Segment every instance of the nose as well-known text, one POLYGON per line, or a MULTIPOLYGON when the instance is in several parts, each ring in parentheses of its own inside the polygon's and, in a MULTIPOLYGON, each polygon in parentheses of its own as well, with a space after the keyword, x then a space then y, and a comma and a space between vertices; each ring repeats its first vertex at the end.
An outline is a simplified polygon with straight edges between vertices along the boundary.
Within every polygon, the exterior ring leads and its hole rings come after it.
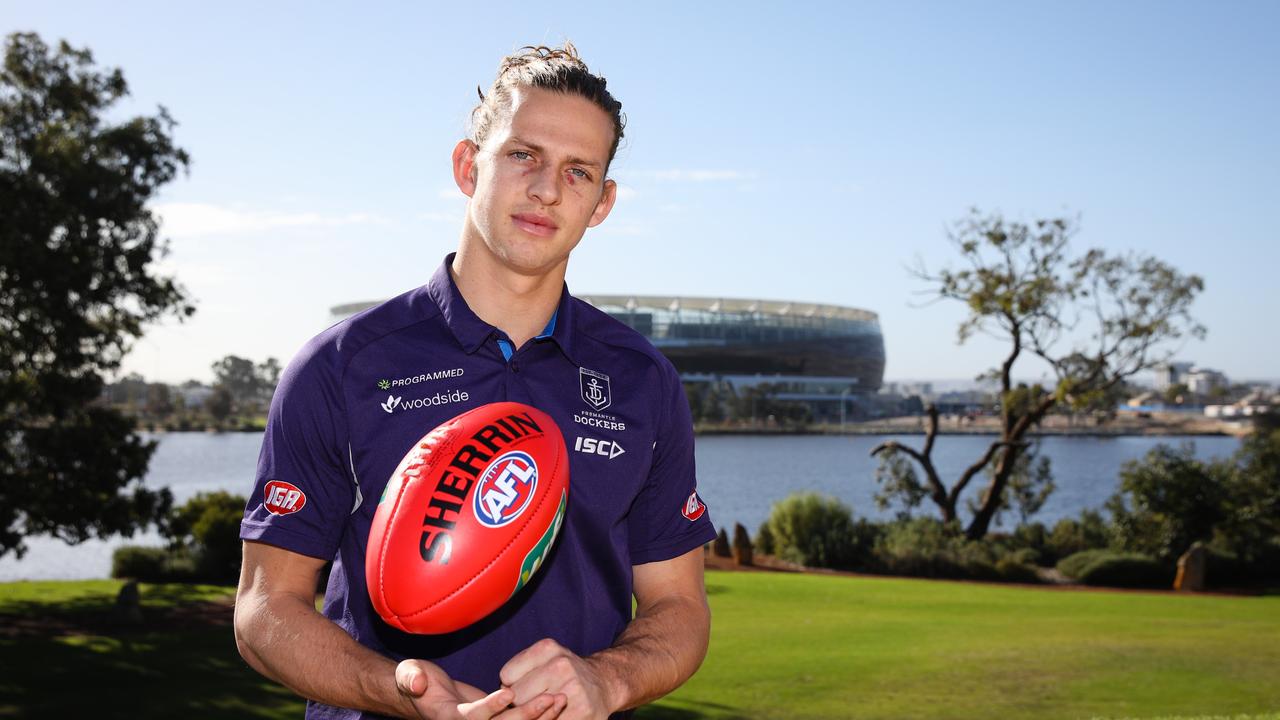
POLYGON ((530 174, 530 181, 528 189, 528 196, 544 205, 555 205, 559 202, 561 193, 559 171, 554 165, 544 164, 530 174))

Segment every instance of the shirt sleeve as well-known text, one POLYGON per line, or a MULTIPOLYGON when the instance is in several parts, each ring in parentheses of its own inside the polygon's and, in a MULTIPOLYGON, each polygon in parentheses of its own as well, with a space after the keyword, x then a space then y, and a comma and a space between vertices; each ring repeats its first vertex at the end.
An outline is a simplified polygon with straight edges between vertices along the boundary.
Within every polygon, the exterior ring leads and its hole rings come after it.
POLYGON ((713 540, 716 536, 707 507, 697 492, 692 420, 688 402, 676 371, 665 361, 662 365, 662 390, 663 406, 660 412, 653 457, 647 482, 633 505, 628 524, 630 557, 633 565, 672 559, 713 540))
POLYGON ((281 377, 270 407, 252 493, 248 499, 240 533, 241 539, 263 542, 309 556, 327 560, 335 557, 357 493, 349 468, 349 453, 341 389, 341 371, 336 352, 315 340, 292 361, 281 377))

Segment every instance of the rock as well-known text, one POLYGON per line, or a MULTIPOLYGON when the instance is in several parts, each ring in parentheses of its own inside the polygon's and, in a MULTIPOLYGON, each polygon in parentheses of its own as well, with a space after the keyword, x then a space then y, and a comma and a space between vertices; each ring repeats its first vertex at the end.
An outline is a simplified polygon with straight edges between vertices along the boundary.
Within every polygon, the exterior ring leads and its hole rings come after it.
POLYGON ((721 528, 717 537, 713 545, 713 554, 720 557, 730 557, 731 555, 729 540, 725 530, 721 528))
POLYGON ((140 594, 137 580, 130 580, 122 586, 117 596, 115 610, 118 620, 122 623, 130 625, 137 625, 143 623, 143 617, 140 605, 140 594))
POLYGON ((739 523, 735 523, 732 552, 735 564, 741 566, 749 566, 753 564, 753 551, 750 537, 744 526, 739 523))
POLYGON ((1201 542, 1195 542, 1188 551, 1181 556, 1177 564, 1177 573, 1173 588, 1178 591, 1197 592, 1204 590, 1208 557, 1208 551, 1201 542))

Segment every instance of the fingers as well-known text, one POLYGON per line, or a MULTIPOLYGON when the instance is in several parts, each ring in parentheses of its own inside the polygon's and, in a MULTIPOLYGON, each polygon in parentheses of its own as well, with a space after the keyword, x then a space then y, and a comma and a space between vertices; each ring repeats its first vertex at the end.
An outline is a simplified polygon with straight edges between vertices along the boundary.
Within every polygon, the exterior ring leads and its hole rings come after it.
POLYGON ((471 720, 485 720, 499 715, 512 701, 514 693, 506 688, 502 688, 478 700, 457 705, 457 710, 462 717, 471 720))
POLYGON ((477 701, 457 705, 457 709, 462 718, 469 720, 554 720, 563 710, 567 701, 564 695, 555 696, 547 694, 540 695, 524 705, 509 707, 514 695, 509 689, 503 688, 477 701))
POLYGON ((504 665, 500 672, 500 679, 503 685, 509 686, 513 685, 521 678, 534 669, 546 664, 549 660, 568 653, 563 647, 550 638, 544 638, 516 655, 504 665))

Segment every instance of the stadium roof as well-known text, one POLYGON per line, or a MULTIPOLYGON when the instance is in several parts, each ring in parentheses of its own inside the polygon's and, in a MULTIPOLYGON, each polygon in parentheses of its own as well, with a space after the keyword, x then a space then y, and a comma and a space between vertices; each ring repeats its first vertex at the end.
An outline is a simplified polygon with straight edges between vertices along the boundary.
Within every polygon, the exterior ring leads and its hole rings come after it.
POLYGON ((833 305, 774 300, 677 296, 609 295, 579 295, 578 298, 598 307, 619 307, 631 310, 642 308, 656 308, 674 312, 680 310, 693 310, 736 314, 757 313, 782 316, 814 317, 879 323, 877 313, 861 309, 833 305))

